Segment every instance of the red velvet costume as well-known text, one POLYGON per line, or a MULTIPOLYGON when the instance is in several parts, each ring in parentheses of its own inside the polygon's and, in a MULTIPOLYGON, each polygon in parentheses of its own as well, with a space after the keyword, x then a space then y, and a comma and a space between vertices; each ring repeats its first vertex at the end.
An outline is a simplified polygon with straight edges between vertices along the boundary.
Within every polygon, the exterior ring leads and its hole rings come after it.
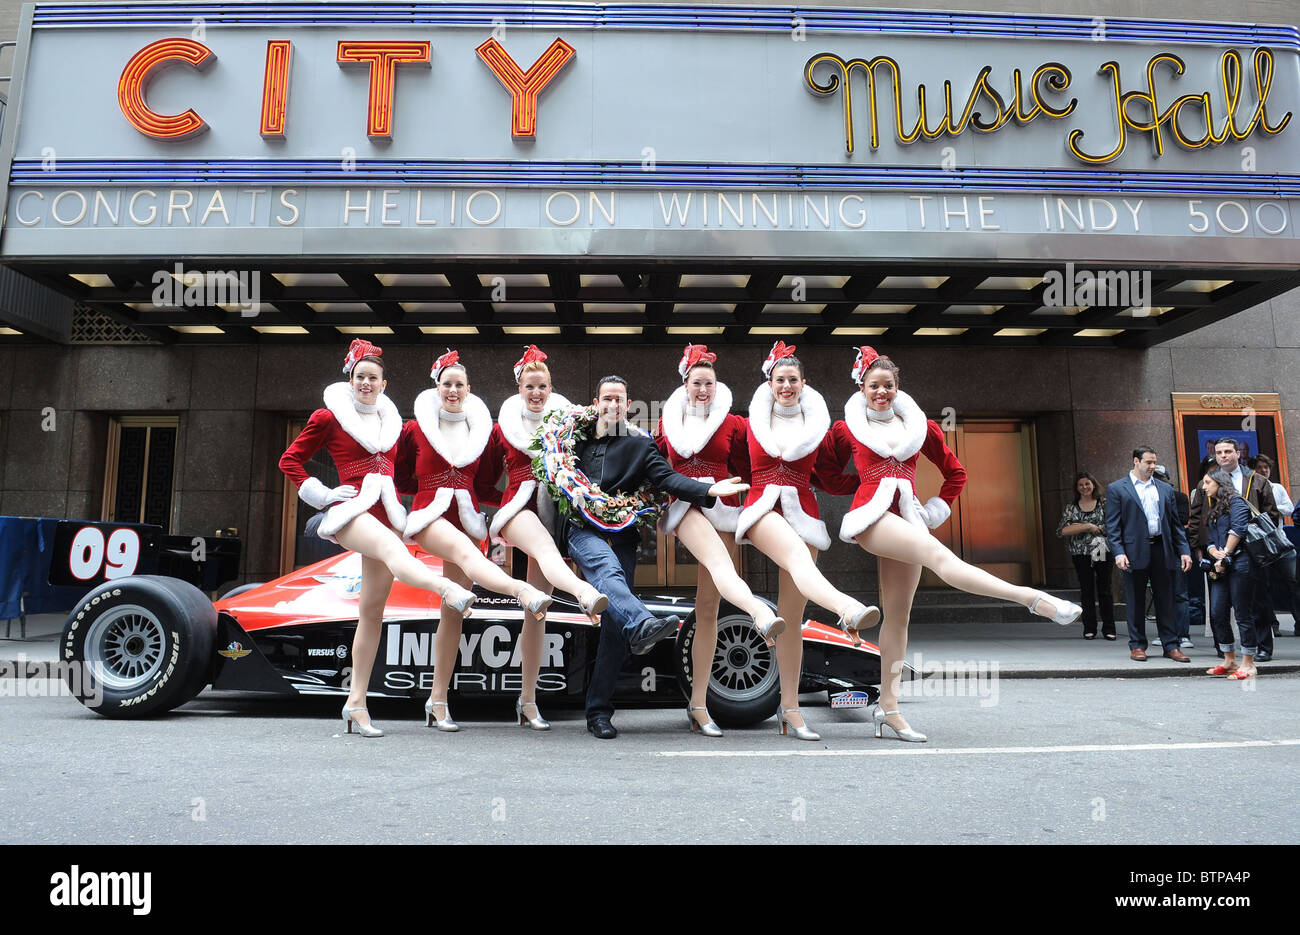
POLYGON ((847 493, 846 482, 837 472, 833 442, 828 433, 832 423, 822 394, 805 385, 800 397, 804 421, 801 439, 783 453, 779 451, 771 426, 773 398, 769 385, 765 383, 758 387, 750 403, 747 438, 751 473, 750 488, 737 524, 736 540, 746 544, 745 532, 766 513, 774 510, 782 515, 802 540, 820 550, 828 549, 832 541, 820 514, 812 487, 814 483, 831 493, 847 493), (830 468, 829 478, 823 478, 824 468, 830 468))
MULTIPOLYGON (((488 454, 496 473, 490 478, 493 485, 499 476, 502 458, 508 475, 506 490, 500 496, 501 507, 492 519, 490 532, 494 542, 501 542, 500 535, 505 525, 522 510, 532 510, 549 529, 555 518, 554 502, 532 475, 532 461, 535 454, 529 450, 535 427, 523 417, 524 399, 516 393, 504 401, 500 407, 488 454)), ((570 407, 571 403, 559 393, 551 392, 543 409, 543 417, 556 409, 570 407)))
POLYGON ((404 531, 407 538, 412 538, 440 517, 444 518, 471 538, 480 541, 487 535, 486 520, 479 507, 476 491, 478 476, 490 467, 491 459, 486 453, 494 430, 489 410, 479 398, 471 394, 465 396, 462 407, 469 425, 468 441, 457 441, 458 449, 451 449, 441 430, 441 403, 438 389, 429 388, 418 395, 414 404, 415 419, 408 421, 403 428, 396 471, 399 490, 415 495, 404 531), (457 509, 449 510, 454 500, 457 509))
POLYGON ((284 453, 279 463, 280 470, 299 488, 299 497, 318 509, 329 508, 317 532, 320 537, 335 542, 334 534, 362 513, 369 512, 390 528, 401 531, 406 523, 406 512, 398 498, 393 478, 402 421, 394 404, 381 394, 376 403, 379 424, 376 432, 364 423, 356 409, 351 388, 346 381, 329 385, 324 392, 325 408, 316 410, 301 433, 284 453), (324 446, 334 460, 339 476, 339 486, 351 485, 359 491, 355 498, 328 502, 329 488, 308 473, 305 464, 324 446))
MULTIPOLYGON (((694 419, 686 422, 687 388, 679 387, 666 402, 658 426, 656 443, 675 471, 709 485, 735 476, 747 481, 749 476, 748 430, 745 418, 730 413, 732 393, 724 383, 717 382, 713 401, 708 416, 702 425, 694 419)), ((741 499, 738 494, 725 498, 719 498, 713 507, 700 510, 719 532, 735 532, 741 511, 741 499)), ((660 520, 659 531, 671 535, 691 505, 688 501, 674 499, 660 520)))
POLYGON ((892 448, 887 447, 879 430, 874 429, 868 417, 867 401, 861 393, 855 393, 845 406, 845 420, 836 422, 831 434, 835 448, 835 461, 844 467, 851 456, 856 466, 858 489, 839 530, 841 540, 851 542, 888 510, 918 526, 936 528, 949 518, 952 504, 965 486, 967 473, 946 444, 940 426, 927 418, 909 395, 899 391, 893 403, 893 411, 904 423, 903 438, 892 448), (940 493, 922 505, 914 492, 916 461, 922 453, 943 472, 944 481, 940 493))

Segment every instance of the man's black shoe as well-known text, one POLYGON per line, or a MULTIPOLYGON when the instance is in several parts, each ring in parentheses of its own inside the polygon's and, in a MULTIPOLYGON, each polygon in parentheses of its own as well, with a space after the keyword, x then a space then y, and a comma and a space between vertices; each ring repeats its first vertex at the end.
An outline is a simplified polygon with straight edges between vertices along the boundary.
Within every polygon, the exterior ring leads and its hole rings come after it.
POLYGON ((1254 658, 1256 662, 1266 662, 1272 659, 1272 653, 1257 652, 1254 658))
POLYGON ((655 643, 671 635, 675 634, 680 624, 680 617, 675 614, 662 619, 653 618, 645 621, 638 627, 636 634, 630 642, 630 650, 633 655, 643 655, 649 652, 655 643))
POLYGON ((598 716, 587 723, 587 730, 594 735, 597 739, 613 739, 617 737, 618 731, 612 724, 610 718, 605 716, 598 716))

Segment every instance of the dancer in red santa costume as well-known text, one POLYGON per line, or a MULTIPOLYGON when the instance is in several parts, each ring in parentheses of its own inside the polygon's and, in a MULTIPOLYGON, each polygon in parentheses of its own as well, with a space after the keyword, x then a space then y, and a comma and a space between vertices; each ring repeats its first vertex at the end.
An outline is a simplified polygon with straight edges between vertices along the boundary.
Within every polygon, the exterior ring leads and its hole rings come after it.
POLYGON ((386 387, 381 349, 361 339, 351 344, 343 369, 349 381, 332 384, 324 391, 325 408, 315 410, 303 431, 280 458, 279 467, 299 489, 299 497, 314 508, 327 511, 317 534, 363 556, 357 627, 353 642, 351 689, 342 713, 349 731, 355 723, 363 737, 380 737, 384 733, 371 724, 366 706, 366 693, 379 639, 383 610, 394 577, 406 584, 434 592, 442 597, 442 606, 467 614, 475 599, 474 593, 435 573, 412 555, 395 530, 402 530, 408 518, 395 489, 394 470, 402 421, 394 404, 383 394, 386 387), (324 446, 335 461, 340 485, 332 490, 307 473, 305 464, 324 446))
MULTIPOLYGON (((396 471, 398 489, 415 494, 404 532, 427 552, 445 559, 445 576, 465 587, 475 581, 490 590, 515 596, 526 613, 542 622, 552 598, 529 584, 512 578, 482 553, 481 544, 489 532, 474 491, 479 473, 490 473, 493 456, 484 453, 493 434, 493 423, 487 407, 471 391, 466 370, 454 349, 436 359, 430 374, 436 386, 419 393, 414 404, 415 419, 407 422, 402 434, 396 471)), ((449 732, 461 729, 449 712, 447 695, 460 644, 462 617, 457 611, 443 607, 435 637, 434 685, 425 707, 428 726, 449 732)), ((515 707, 519 718, 526 704, 522 694, 515 707)))
MULTIPOLYGON (((554 586, 573 595, 593 623, 598 625, 609 599, 574 573, 559 552, 550 529, 555 523, 555 505, 532 475, 532 440, 546 413, 572 405, 565 397, 553 391, 545 352, 530 344, 513 369, 519 392, 502 402, 486 458, 488 486, 495 486, 504 463, 508 483, 489 529, 494 541, 520 549, 528 556, 527 581, 548 594, 554 586)), ((526 612, 521 640, 521 669, 522 679, 520 724, 536 730, 549 730, 549 724, 540 715, 535 696, 544 639, 543 621, 526 612)))
MULTIPOLYGON (((692 648, 692 690, 687 712, 689 729, 714 738, 723 734, 709 716, 705 703, 717 640, 717 621, 721 597, 752 617, 757 630, 771 646, 786 622, 755 596, 735 569, 739 554, 734 535, 741 510, 740 496, 720 498, 712 508, 702 509, 683 500, 673 500, 659 523, 661 533, 675 535, 699 561, 695 613, 695 633, 692 648)), ((732 394, 726 385, 717 380, 714 367, 717 357, 704 345, 687 345, 677 370, 684 383, 665 402, 656 441, 675 471, 708 484, 736 476, 748 481, 749 469, 747 426, 744 418, 730 413, 732 394)))
POLYGON ((780 731, 805 740, 819 740, 820 736, 808 728, 797 706, 802 659, 801 620, 808 599, 839 614, 838 625, 850 634, 876 625, 880 618, 879 608, 866 606, 835 588, 816 567, 817 552, 831 546, 830 536, 819 514, 812 483, 822 484, 818 465, 824 461, 833 469, 834 441, 828 437, 831 422, 823 396, 805 382, 803 365, 794 355, 795 348, 776 341, 762 367, 767 382, 759 386, 750 402, 747 439, 751 466, 751 487, 737 523, 736 542, 753 544, 779 566, 778 613, 792 624, 776 639, 781 688, 780 731))
POLYGON ((845 404, 845 419, 832 429, 837 462, 844 467, 851 456, 856 464, 859 486, 850 511, 843 519, 839 537, 878 556, 879 587, 886 613, 881 631, 882 681, 880 700, 873 714, 877 738, 887 725, 899 739, 924 743, 926 736, 910 728, 898 711, 898 694, 911 606, 922 568, 929 568, 950 585, 970 593, 1013 601, 1064 626, 1079 618, 1080 606, 1057 600, 1039 590, 1009 584, 959 558, 928 532, 949 519, 952 504, 966 483, 966 472, 944 441, 940 426, 927 418, 910 396, 899 389, 899 368, 867 346, 860 347, 851 375, 861 390, 845 404), (945 480, 939 494, 922 505, 914 492, 916 461, 922 453, 939 468, 945 480))

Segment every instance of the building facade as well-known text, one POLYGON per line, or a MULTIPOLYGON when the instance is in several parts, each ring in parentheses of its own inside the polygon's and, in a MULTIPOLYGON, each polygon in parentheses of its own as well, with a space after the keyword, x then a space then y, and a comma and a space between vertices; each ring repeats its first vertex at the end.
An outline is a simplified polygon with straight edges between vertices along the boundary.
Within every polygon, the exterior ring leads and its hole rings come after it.
MULTIPOLYGON (((510 368, 527 342, 547 349, 558 392, 585 401, 605 373, 624 375, 647 423, 674 388, 682 344, 708 342, 742 412, 773 339, 793 344, 836 415, 850 392, 854 346, 869 343, 900 363, 903 387, 943 426, 973 478, 943 536, 968 559, 1022 581, 1072 587, 1069 560, 1053 532, 1078 470, 1108 482, 1126 472, 1132 447, 1148 443, 1186 474, 1197 428, 1242 422, 1288 466, 1300 452, 1300 252, 1293 226, 1300 134, 1300 9, 1285 1, 1143 2, 1136 20, 1129 4, 973 1, 949 9, 1023 16, 1018 30, 990 34, 994 20, 920 13, 904 16, 837 3, 808 9, 777 30, 757 7, 716 5, 757 25, 721 19, 715 29, 597 30, 588 22, 340 23, 290 24, 199 21, 184 4, 158 4, 159 18, 113 24, 114 3, 76 28, 52 27, 60 8, 2 4, 0 32, 21 37, 4 125, 8 194, 0 254, 15 272, 75 302, 63 330, 35 325, 22 307, 0 309, 0 514, 154 522, 179 535, 234 530, 244 544, 241 580, 266 580, 305 560, 296 501, 275 464, 358 333, 385 347, 390 396, 405 415, 445 346, 460 347, 474 390, 493 410, 514 390, 510 368), (1133 140, 1108 162, 1107 89, 1175 88, 1166 63, 1149 86, 1141 67, 1164 53, 1187 61, 1177 93, 1206 93, 1212 118, 1190 103, 1152 132, 1143 99, 1124 103, 1133 140), (952 81, 946 136, 932 106, 925 139, 902 143, 911 122, 889 106, 888 64, 843 68, 875 54, 892 60, 906 103, 924 82, 933 105, 952 81), (1111 303, 1051 294, 1051 274, 1074 271, 1134 273, 1133 296, 1111 303), (147 45, 168 37, 213 50, 210 65, 141 63, 136 84, 126 75, 147 45), (187 271, 250 271, 232 294, 183 301, 187 271), (393 107, 373 106, 379 54, 369 41, 414 43, 390 72, 393 107), (1219 134, 1236 66, 1222 62, 1237 49, 1241 96, 1232 139, 1197 147, 1195 136, 1219 134), (266 189, 264 201, 248 195, 214 206, 212 192, 266 189), (272 42, 286 41, 294 61, 281 73, 273 59, 272 42), (653 79, 620 65, 648 49, 653 79), (975 93, 982 62, 1003 98, 975 93), (1073 85, 1054 89, 1051 69, 1068 68, 1073 85), (878 116, 864 74, 879 71, 878 116), (978 130, 1002 109, 1005 127, 978 130), (692 111, 690 88, 712 102, 692 111)), ((871 559, 839 542, 821 560, 832 577, 872 595, 871 559)), ((689 584, 689 558, 659 542, 645 580, 689 584)), ((749 554, 746 571, 757 589, 776 589, 771 567, 749 554)), ((848 500, 820 497, 828 527, 837 528, 848 500)), ((199 55, 185 42, 157 54, 199 55)))

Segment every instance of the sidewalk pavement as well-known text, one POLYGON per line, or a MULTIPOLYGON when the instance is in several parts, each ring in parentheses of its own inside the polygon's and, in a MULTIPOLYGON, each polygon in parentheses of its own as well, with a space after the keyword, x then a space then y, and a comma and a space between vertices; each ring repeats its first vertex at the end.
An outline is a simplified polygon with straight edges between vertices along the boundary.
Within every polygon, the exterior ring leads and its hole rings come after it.
MULTIPOLYGON (((1114 643, 1103 639, 1083 640, 1080 624, 1064 627, 1045 621, 1014 623, 982 623, 977 620, 961 623, 916 624, 910 627, 908 657, 913 666, 923 672, 948 663, 962 663, 969 667, 996 665, 999 678, 1120 678, 1189 675, 1200 676, 1218 660, 1210 637, 1193 632, 1194 648, 1185 650, 1192 663, 1178 663, 1162 657, 1154 643, 1148 647, 1149 661, 1142 663, 1130 661, 1124 622, 1118 620, 1119 637, 1114 643)), ((0 638, 0 673, 20 673, 19 662, 29 663, 31 674, 43 676, 57 657, 57 643, 65 619, 63 614, 42 614, 27 617, 27 639, 18 639, 18 620, 12 621, 12 639, 0 638)), ((1300 639, 1293 638, 1294 626, 1289 615, 1278 613, 1283 635, 1276 639, 1273 660, 1261 664, 1261 673, 1269 674, 1300 672, 1300 639)), ((1155 635, 1154 621, 1147 621, 1148 637, 1155 635)), ((870 641, 878 635, 873 632, 864 634, 870 641)))

